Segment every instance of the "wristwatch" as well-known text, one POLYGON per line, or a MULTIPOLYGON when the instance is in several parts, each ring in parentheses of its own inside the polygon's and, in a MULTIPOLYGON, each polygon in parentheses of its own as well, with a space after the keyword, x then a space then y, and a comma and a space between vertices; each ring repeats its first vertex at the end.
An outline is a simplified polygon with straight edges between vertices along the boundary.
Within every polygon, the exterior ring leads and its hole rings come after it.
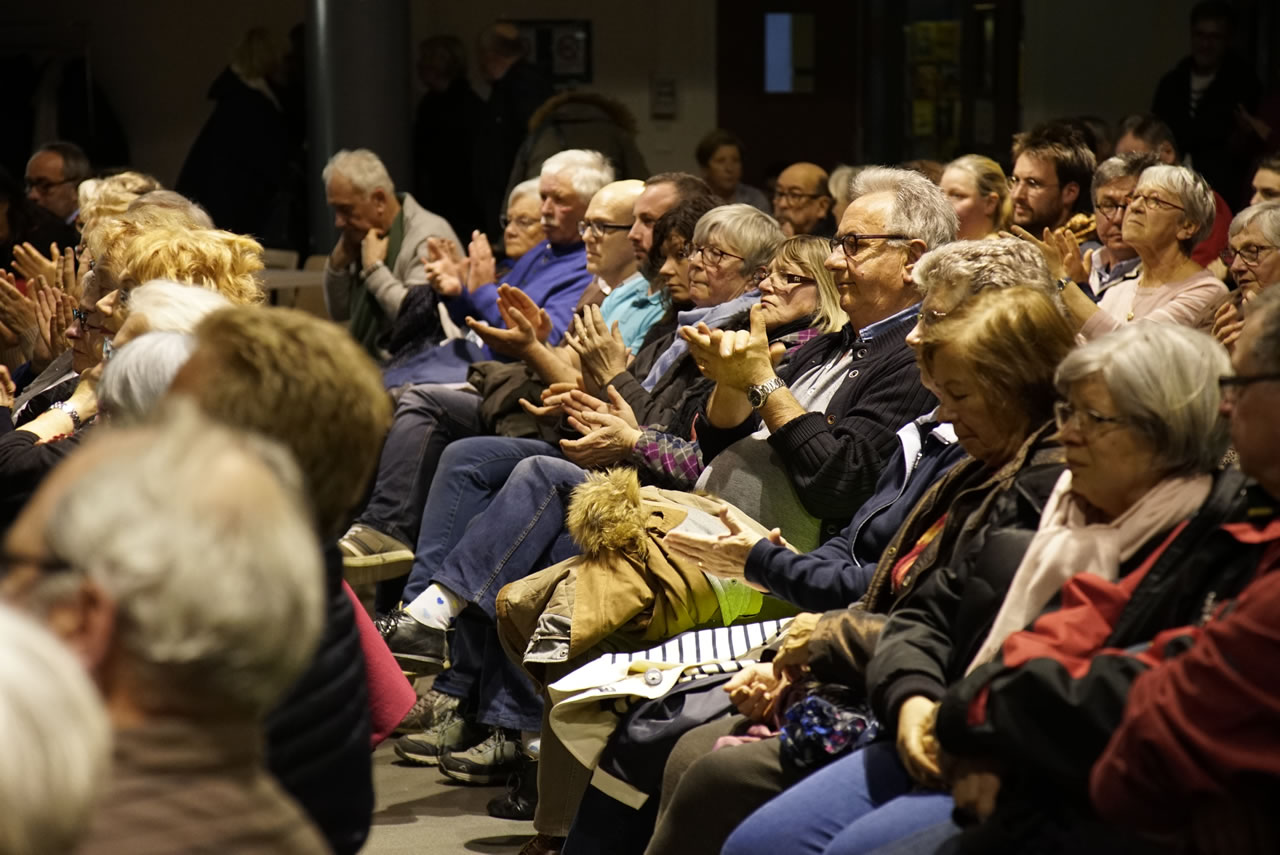
POLYGON ((762 407, 773 392, 786 386, 785 382, 780 378, 776 376, 762 384, 749 386, 746 391, 748 402, 753 409, 758 409, 762 407))
POLYGON ((74 432, 81 430, 82 422, 76 408, 66 401, 58 401, 51 404, 50 408, 60 410, 66 414, 71 420, 74 432))

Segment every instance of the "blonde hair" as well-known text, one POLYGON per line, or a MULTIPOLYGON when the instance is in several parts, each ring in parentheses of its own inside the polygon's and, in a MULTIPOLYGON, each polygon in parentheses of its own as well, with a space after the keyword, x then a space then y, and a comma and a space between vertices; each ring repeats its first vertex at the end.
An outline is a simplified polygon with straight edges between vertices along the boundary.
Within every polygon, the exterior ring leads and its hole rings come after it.
POLYGON ((147 193, 163 189, 161 183, 152 176, 138 172, 128 171, 101 179, 95 179, 91 185, 87 180, 79 188, 81 206, 80 219, 87 231, 95 222, 105 217, 124 214, 133 200, 147 193))
POLYGON ((350 510, 361 501, 378 460, 384 436, 391 422, 391 404, 377 367, 354 339, 340 326, 292 309, 241 306, 212 313, 197 326, 198 354, 206 354, 209 375, 197 387, 182 390, 194 396, 205 413, 237 427, 257 431, 285 444, 293 453, 303 473, 322 536, 337 535, 346 524, 350 510))
POLYGON ((975 154, 966 154, 946 164, 946 169, 956 168, 964 171, 972 176, 979 196, 985 197, 994 192, 998 198, 998 203, 993 219, 993 231, 1004 231, 1008 229, 1012 221, 1013 208, 1009 190, 1008 179, 999 164, 991 158, 975 154))
POLYGON ((260 303, 265 297, 255 273, 263 269, 262 246, 252 238, 221 230, 162 227, 148 228, 128 242, 119 255, 119 266, 111 270, 125 290, 154 279, 165 279, 187 283, 220 293, 233 303, 238 305, 260 303))
POLYGON ((830 252, 830 244, 828 239, 810 235, 797 235, 783 241, 777 252, 776 258, 800 267, 818 283, 818 304, 813 316, 815 326, 825 333, 838 332, 848 323, 849 318, 840 305, 840 296, 831 271, 826 268, 824 263, 830 252))
POLYGON ((94 262, 95 268, 102 268, 115 275, 120 266, 120 258, 130 243, 141 235, 154 228, 191 229, 203 227, 184 210, 157 206, 144 206, 118 214, 101 217, 87 223, 82 235, 82 240, 94 262))

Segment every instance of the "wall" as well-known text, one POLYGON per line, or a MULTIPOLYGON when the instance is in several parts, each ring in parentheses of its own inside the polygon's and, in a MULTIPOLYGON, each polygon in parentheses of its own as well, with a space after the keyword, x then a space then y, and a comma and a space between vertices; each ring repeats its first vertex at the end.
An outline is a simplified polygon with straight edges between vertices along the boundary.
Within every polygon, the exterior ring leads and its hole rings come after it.
POLYGON ((1024 0, 1024 17, 1022 103, 1024 127, 1049 118, 1077 114, 1096 114, 1114 124, 1129 113, 1148 111, 1158 79, 1188 53, 1188 15, 1195 0, 1143 0, 1139 2, 1117 2, 1113 0, 1079 0, 1066 4, 1035 0, 1024 0))

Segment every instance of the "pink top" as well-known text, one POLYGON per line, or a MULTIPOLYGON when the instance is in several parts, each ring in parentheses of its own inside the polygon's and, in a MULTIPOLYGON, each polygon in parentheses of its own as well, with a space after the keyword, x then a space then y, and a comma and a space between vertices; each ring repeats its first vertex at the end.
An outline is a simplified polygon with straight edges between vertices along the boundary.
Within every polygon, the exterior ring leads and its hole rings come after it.
POLYGON ((1098 304, 1100 309, 1082 326, 1081 333, 1087 339, 1093 339, 1120 328, 1130 320, 1144 319, 1156 322, 1195 326, 1207 330, 1212 326, 1213 314, 1208 309, 1229 293, 1226 286, 1209 272, 1201 271, 1186 279, 1152 288, 1138 288, 1138 278, 1121 281, 1106 291, 1098 304))

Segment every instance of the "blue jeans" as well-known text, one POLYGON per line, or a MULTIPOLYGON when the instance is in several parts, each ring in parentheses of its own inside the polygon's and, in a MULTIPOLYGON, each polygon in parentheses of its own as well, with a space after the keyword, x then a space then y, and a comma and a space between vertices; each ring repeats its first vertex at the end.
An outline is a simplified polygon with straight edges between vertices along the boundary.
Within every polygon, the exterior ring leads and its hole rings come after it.
POLYGON ((586 472, 568 461, 546 455, 521 459, 486 510, 472 521, 431 579, 472 603, 455 623, 454 642, 450 658, 454 666, 437 677, 435 688, 446 694, 475 700, 479 723, 535 731, 541 728, 542 700, 527 676, 501 649, 496 626, 496 596, 503 586, 575 555, 579 551, 563 528, 570 490, 586 479, 586 472))
POLYGON ((723 855, 775 855, 780 852, 831 855, 868 855, 878 848, 950 819, 954 803, 948 794, 937 792, 914 792, 915 784, 900 762, 894 742, 880 740, 821 769, 774 798, 738 826, 724 846, 723 855))
POLYGON ((409 545, 417 543, 427 494, 446 446, 454 440, 483 433, 484 427, 480 418, 481 396, 472 392, 460 391, 441 386, 423 385, 411 387, 403 393, 396 407, 393 421, 381 453, 376 480, 370 496, 357 521, 409 545))
POLYGON ((472 522, 479 519, 520 461, 528 457, 559 454, 555 447, 541 440, 490 436, 478 436, 459 439, 449 444, 440 456, 422 514, 413 567, 403 593, 405 603, 413 600, 429 585, 436 570, 440 568, 472 522))

